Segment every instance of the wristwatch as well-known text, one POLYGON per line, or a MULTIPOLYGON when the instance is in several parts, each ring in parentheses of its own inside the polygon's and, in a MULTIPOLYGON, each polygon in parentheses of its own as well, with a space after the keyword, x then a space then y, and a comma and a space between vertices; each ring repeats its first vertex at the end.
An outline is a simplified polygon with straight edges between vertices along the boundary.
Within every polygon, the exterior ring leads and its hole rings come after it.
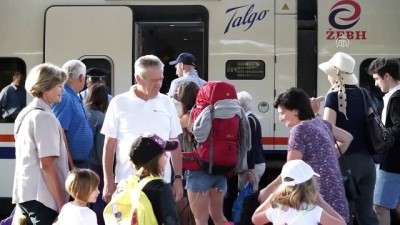
POLYGON ((183 176, 181 175, 174 175, 174 179, 183 179, 183 176))

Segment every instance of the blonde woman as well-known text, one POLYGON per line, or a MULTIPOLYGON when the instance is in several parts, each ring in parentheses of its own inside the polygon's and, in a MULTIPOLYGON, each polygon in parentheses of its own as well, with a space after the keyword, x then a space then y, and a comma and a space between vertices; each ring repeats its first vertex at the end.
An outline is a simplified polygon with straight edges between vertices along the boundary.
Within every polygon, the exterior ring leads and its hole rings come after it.
POLYGON ((308 164, 301 160, 290 160, 283 166, 281 174, 282 184, 255 212, 252 218, 253 223, 257 225, 271 222, 274 224, 288 224, 292 225, 303 224, 315 225, 319 224, 328 225, 342 225, 346 224, 343 218, 335 211, 320 197, 315 176, 319 177, 308 164))
POLYGON ((61 208, 68 199, 68 195, 63 187, 64 182, 68 174, 68 167, 67 154, 64 141, 63 141, 60 123, 54 115, 50 108, 53 103, 60 102, 63 91, 63 84, 68 76, 59 67, 46 63, 37 66, 32 69, 26 78, 25 89, 33 98, 32 102, 26 107, 21 112, 16 119, 14 132, 15 138, 16 157, 13 193, 13 203, 18 204, 23 214, 28 216, 28 224, 41 225, 52 224, 60 211, 61 208))
POLYGON ((354 72, 355 61, 352 56, 338 51, 330 60, 319 65, 319 68, 326 74, 332 88, 326 97, 323 119, 330 122, 332 126, 336 126, 350 133, 354 138, 343 157, 339 158, 342 173, 346 174, 345 170, 350 170, 356 181, 360 194, 357 198, 347 198, 350 214, 350 221, 347 225, 353 225, 353 215, 355 215, 358 223, 365 225, 375 225, 379 223, 373 207, 373 198, 376 175, 376 171, 373 156, 370 152, 368 145, 366 120, 367 118, 366 108, 372 111, 370 103, 367 96, 365 103, 362 91, 358 86, 358 80, 354 72))

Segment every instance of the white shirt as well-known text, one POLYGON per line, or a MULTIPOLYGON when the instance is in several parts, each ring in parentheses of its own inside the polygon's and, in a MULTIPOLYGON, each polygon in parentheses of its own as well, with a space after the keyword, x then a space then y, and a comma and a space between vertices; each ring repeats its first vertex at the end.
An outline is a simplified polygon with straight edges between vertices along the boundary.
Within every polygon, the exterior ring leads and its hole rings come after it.
POLYGON ((274 208, 271 207, 266 210, 266 215, 269 221, 270 221, 274 224, 278 224, 299 225, 319 225, 317 224, 321 222, 320 221, 323 210, 321 207, 317 206, 313 207, 309 207, 309 210, 304 211, 300 210, 297 210, 293 208, 288 208, 287 211, 282 210, 280 207, 274 208))
POLYGON ((85 207, 75 205, 71 202, 69 202, 64 205, 61 210, 56 223, 58 225, 97 225, 97 218, 95 212, 85 206, 85 207))
MULTIPOLYGON (((145 132, 154 133, 166 140, 172 138, 176 138, 183 132, 179 121, 178 114, 171 99, 165 95, 160 93, 154 98, 146 101, 136 96, 134 90, 135 84, 129 91, 114 97, 111 102, 106 113, 101 133, 112 138, 117 138, 115 181, 117 183, 122 179, 126 179, 130 175, 134 174, 135 172, 131 165, 129 157, 130 148, 133 140, 145 132)), ((164 174, 164 179, 167 183, 171 183, 171 165, 167 162, 164 174)))
POLYGON ((382 111, 382 116, 381 116, 383 124, 385 125, 386 124, 387 110, 388 103, 390 98, 393 94, 395 92, 400 89, 400 84, 394 87, 394 88, 384 95, 383 99, 384 105, 384 107, 382 111))

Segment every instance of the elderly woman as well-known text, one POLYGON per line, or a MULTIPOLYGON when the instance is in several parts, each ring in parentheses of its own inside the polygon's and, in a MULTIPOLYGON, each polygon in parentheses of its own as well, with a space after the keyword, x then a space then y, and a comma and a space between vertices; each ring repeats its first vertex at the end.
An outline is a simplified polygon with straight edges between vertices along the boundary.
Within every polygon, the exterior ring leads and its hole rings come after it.
MULTIPOLYGON (((327 94, 326 99, 323 118, 328 121, 333 125, 343 129, 352 134, 354 138, 344 156, 339 158, 340 163, 342 167, 342 171, 350 169, 358 184, 360 194, 358 198, 354 199, 348 199, 350 215, 355 215, 359 224, 368 225, 374 225, 378 224, 378 220, 373 208, 373 197, 376 173, 373 155, 369 152, 366 131, 366 120, 367 116, 364 109, 371 107, 367 97, 365 102, 360 88, 358 88, 358 80, 354 73, 355 60, 349 55, 338 51, 330 60, 319 65, 319 68, 326 74, 331 86, 331 91, 327 94)), ((354 224, 351 220, 349 224, 354 224)))
MULTIPOLYGON (((330 207, 324 204, 327 203, 348 222, 349 216, 348 208, 340 169, 337 158, 337 150, 335 146, 335 141, 342 151, 347 149, 352 139, 352 135, 341 129, 331 125, 330 123, 315 116, 308 96, 303 90, 296 88, 291 88, 285 92, 280 94, 274 104, 274 107, 278 109, 279 118, 287 127, 291 128, 289 136, 288 147, 287 160, 301 159, 310 165, 316 173, 320 174, 318 181, 322 197, 319 201, 320 206, 325 209, 330 207)), ((265 188, 260 193, 259 199, 263 201, 281 184, 281 178, 279 176, 265 188)), ((335 213, 330 211, 329 214, 335 213)))
POLYGON ((247 173, 239 174, 239 189, 243 188, 247 181, 253 184, 254 189, 258 191, 258 185, 261 178, 266 168, 265 159, 262 153, 263 148, 261 140, 262 138, 262 132, 261 125, 259 121, 256 117, 251 111, 252 105, 252 97, 246 90, 241 92, 237 93, 239 103, 244 110, 248 118, 251 130, 251 144, 252 148, 247 154, 247 159, 248 169, 247 173))
POLYGON ((28 217, 28 224, 43 225, 52 224, 56 218, 62 206, 68 199, 68 195, 64 188, 64 183, 68 173, 68 167, 67 154, 64 141, 63 142, 61 127, 59 122, 49 107, 54 103, 60 102, 63 91, 63 84, 67 77, 66 73, 54 65, 45 63, 37 66, 32 69, 27 77, 25 87, 27 91, 33 98, 31 103, 23 109, 16 119, 14 133, 15 137, 16 157, 16 161, 13 191, 13 203, 18 204, 23 214, 28 217))

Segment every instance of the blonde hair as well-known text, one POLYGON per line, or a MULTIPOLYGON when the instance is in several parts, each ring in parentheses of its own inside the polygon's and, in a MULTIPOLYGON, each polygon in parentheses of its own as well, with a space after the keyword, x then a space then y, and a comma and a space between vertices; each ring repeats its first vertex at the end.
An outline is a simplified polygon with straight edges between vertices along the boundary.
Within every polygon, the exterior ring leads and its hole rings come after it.
POLYGON ((98 175, 93 171, 89 169, 76 169, 72 171, 71 171, 67 178, 65 182, 65 188, 67 191, 73 198, 78 199, 82 201, 86 201, 89 199, 91 192, 97 188, 100 182, 100 179, 98 175))
POLYGON ((319 192, 316 180, 314 177, 307 181, 300 184, 296 184, 295 186, 280 186, 278 190, 274 193, 272 195, 270 199, 271 206, 276 209, 279 205, 288 206, 295 209, 299 210, 304 209, 309 209, 309 207, 317 205, 318 196, 319 192))
POLYGON ((52 89, 57 85, 66 81, 67 77, 66 73, 60 68, 52 64, 48 63, 44 63, 38 65, 31 69, 30 73, 29 73, 25 82, 25 89, 31 96, 41 98, 44 92, 52 89))

